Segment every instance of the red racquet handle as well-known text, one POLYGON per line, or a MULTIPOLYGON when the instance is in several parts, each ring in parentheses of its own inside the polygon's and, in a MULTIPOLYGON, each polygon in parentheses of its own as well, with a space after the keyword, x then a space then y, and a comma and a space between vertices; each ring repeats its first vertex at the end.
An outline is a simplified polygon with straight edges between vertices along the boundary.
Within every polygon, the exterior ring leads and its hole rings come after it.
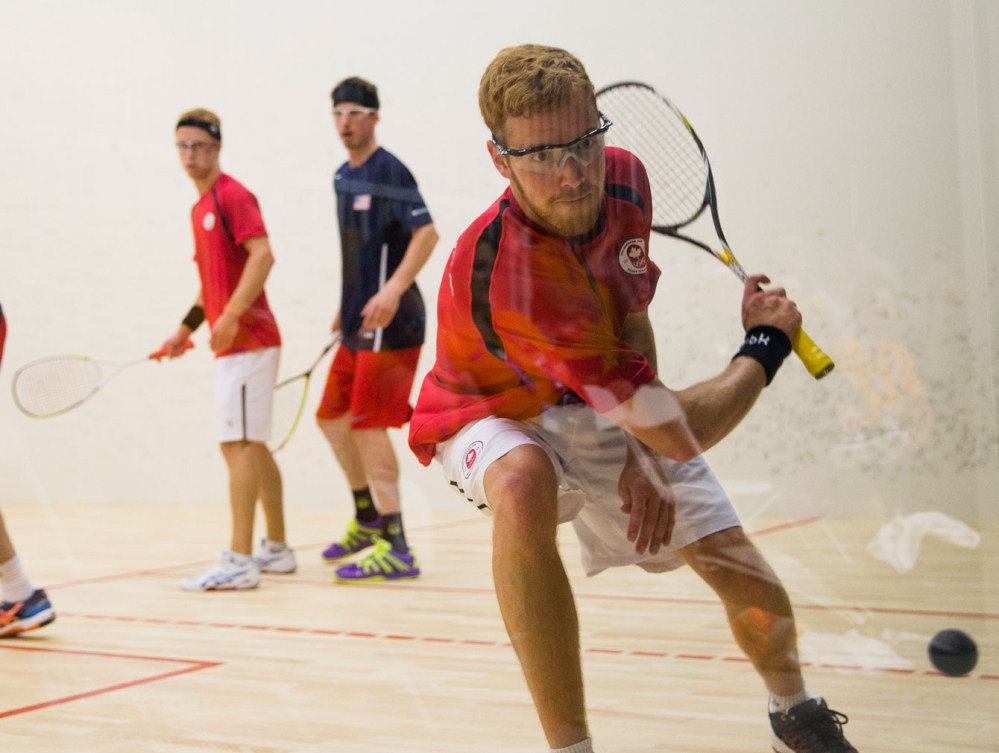
MULTIPOLYGON (((153 359, 158 361, 167 356, 168 354, 165 348, 162 348, 150 354, 149 358, 153 359)), ((184 349, 189 350, 194 347, 194 342, 189 340, 184 343, 184 349)))

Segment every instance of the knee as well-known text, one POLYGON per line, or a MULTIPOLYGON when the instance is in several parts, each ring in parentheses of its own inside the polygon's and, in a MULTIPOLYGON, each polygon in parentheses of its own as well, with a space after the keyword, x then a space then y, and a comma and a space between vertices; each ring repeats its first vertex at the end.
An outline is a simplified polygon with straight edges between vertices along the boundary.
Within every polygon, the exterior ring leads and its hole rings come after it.
POLYGON ((540 448, 524 445, 515 449, 489 467, 485 479, 485 491, 494 519, 494 535, 501 536, 508 535, 525 542, 548 539, 554 539, 554 532, 557 525, 557 478, 550 459, 540 448))
POLYGON ((335 419, 321 418, 317 417, 315 422, 330 444, 335 445, 342 444, 349 435, 349 424, 345 421, 341 419, 335 419))
POLYGON ((779 617, 791 616, 790 599, 781 581, 760 552, 740 528, 733 528, 712 535, 686 548, 682 553, 687 561, 721 598, 729 610, 740 613, 755 614, 757 609, 779 617))

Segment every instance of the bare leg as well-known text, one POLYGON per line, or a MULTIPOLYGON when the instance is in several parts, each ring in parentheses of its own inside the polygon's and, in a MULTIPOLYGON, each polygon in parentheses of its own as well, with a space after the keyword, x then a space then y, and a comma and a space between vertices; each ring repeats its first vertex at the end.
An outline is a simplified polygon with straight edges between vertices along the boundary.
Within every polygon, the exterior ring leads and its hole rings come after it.
POLYGON ((283 484, 280 471, 269 449, 263 442, 253 442, 252 447, 252 461, 255 467, 259 484, 259 498, 264 516, 266 528, 266 536, 271 542, 286 543, 286 533, 283 500, 283 484))
POLYGON ((353 433, 350 428, 350 415, 348 414, 334 420, 318 419, 317 423, 327 440, 337 461, 345 475, 351 490, 356 491, 364 488, 368 483, 364 467, 353 433))
POLYGON ((231 550, 236 553, 249 555, 252 551, 255 508, 260 489, 260 483, 255 462, 253 443, 245 441, 221 443, 221 449, 229 470, 229 482, 232 530, 231 550))
POLYGON ((549 745, 553 748, 566 747, 588 738, 580 655, 578 618, 570 586, 557 547, 557 483, 551 461, 539 448, 523 444, 489 466, 485 476, 486 494, 494 514, 493 547, 493 574, 498 601, 508 634, 517 654, 549 745))
POLYGON ((354 441, 363 466, 369 487, 373 495, 379 514, 384 515, 399 513, 401 509, 399 485, 399 469, 394 449, 385 429, 355 429, 353 433, 354 441))
POLYGON ((789 597, 781 582, 760 553, 746 536, 742 528, 732 528, 711 535, 684 548, 680 553, 691 567, 710 585, 723 601, 734 637, 763 679, 769 691, 778 695, 789 696, 800 692, 804 687, 798 655, 795 623, 789 597))
POLYGON ((14 557, 16 553, 13 543, 7 531, 2 514, 0 512, 0 563, 6 562, 14 557))

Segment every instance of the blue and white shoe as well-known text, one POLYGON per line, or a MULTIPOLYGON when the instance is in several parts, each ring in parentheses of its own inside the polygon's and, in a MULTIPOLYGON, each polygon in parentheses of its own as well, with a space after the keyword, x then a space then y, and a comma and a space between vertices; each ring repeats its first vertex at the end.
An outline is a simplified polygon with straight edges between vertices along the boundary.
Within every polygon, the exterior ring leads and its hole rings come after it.
POLYGON ((208 570, 198 575, 182 579, 181 586, 184 590, 198 591, 239 590, 256 588, 260 581, 260 568, 251 556, 246 558, 244 563, 237 560, 237 555, 230 551, 224 551, 218 563, 208 570))
POLYGON ((0 602, 0 638, 12 636, 25 632, 37 629, 49 624, 55 620, 55 613, 44 589, 37 589, 25 600, 14 602, 0 602))

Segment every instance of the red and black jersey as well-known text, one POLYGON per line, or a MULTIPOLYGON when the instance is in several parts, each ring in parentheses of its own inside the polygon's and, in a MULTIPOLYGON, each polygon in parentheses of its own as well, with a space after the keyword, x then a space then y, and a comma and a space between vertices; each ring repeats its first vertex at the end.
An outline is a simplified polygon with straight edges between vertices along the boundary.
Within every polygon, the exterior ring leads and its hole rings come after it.
POLYGON ((631 397, 637 389, 655 377, 646 357, 621 339, 626 316, 646 310, 653 296, 660 272, 647 256, 651 217, 650 189, 645 169, 633 154, 608 147, 605 195, 598 223, 585 238, 569 239, 547 235, 530 222, 519 208, 510 188, 462 234, 447 264, 438 297, 438 333, 435 365, 424 381, 411 422, 410 445, 423 464, 430 463, 436 445, 472 421, 489 416, 523 419, 538 415, 570 389, 598 411, 606 411, 631 397))
MULTIPOLYGON (((267 233, 256 197, 240 183, 226 174, 221 174, 209 191, 202 195, 192 209, 191 216, 195 247, 194 259, 198 267, 202 287, 205 315, 211 326, 221 314, 240 281, 249 255, 242 244, 248 240, 259 237, 266 237, 267 233)), ((215 356, 221 356, 280 345, 281 341, 277 324, 268 304, 266 296, 263 292, 240 317, 239 329, 232 348, 215 356)))

